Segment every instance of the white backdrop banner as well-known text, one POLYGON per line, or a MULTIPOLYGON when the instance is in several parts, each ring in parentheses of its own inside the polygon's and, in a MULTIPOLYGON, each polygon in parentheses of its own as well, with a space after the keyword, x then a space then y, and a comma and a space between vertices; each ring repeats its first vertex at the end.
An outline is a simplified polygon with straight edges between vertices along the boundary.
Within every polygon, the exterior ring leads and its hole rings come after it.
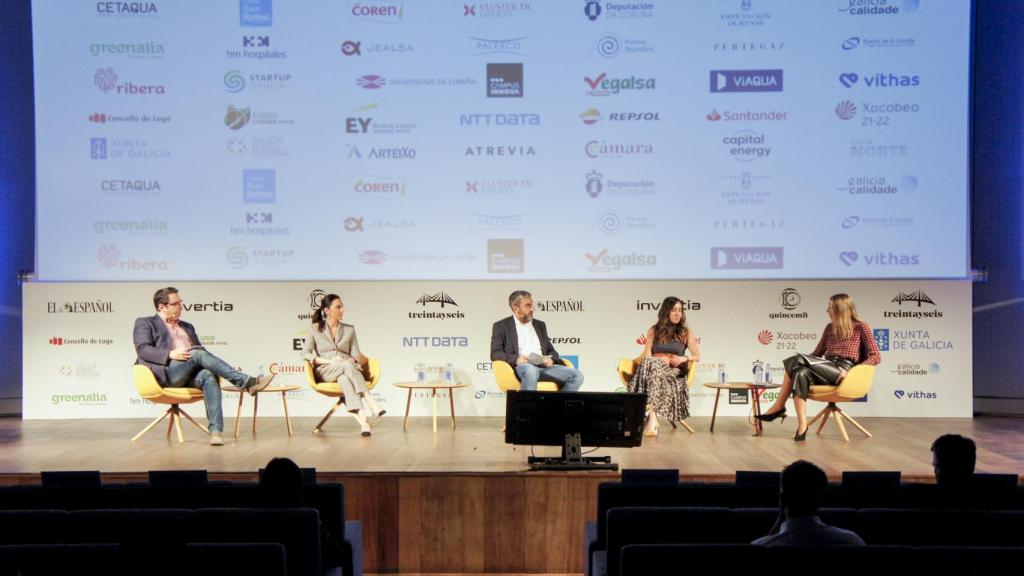
MULTIPOLYGON (((489 343, 492 323, 510 314, 506 299, 515 288, 532 291, 538 319, 544 320, 559 352, 585 373, 584 391, 623 391, 615 370, 618 359, 638 356, 646 330, 655 322, 662 299, 670 294, 685 300, 689 325, 701 343, 700 373, 690 391, 692 415, 710 415, 715 392, 704 387, 724 370, 730 380, 750 380, 753 361, 770 362, 775 383, 782 381, 782 360, 795 352, 811 352, 828 320, 824 310, 831 293, 851 293, 863 318, 871 324, 883 355, 868 399, 845 408, 854 416, 970 417, 972 413, 971 328, 971 287, 968 281, 758 281, 653 282, 621 281, 613 282, 371 282, 176 283, 186 307, 182 318, 193 324, 207 349, 249 373, 277 372, 275 383, 304 386, 289 396, 289 411, 296 416, 321 416, 333 402, 307 388, 299 350, 308 331, 312 308, 325 293, 340 293, 346 306, 345 321, 355 325, 362 351, 381 360, 383 376, 373 393, 393 417, 403 414, 407 393, 393 384, 414 379, 413 365, 455 365, 457 379, 470 385, 454 393, 457 416, 504 414, 504 394, 498 391, 490 368, 489 343)), ((163 285, 144 283, 35 283, 24 285, 23 413, 25 419, 136 418, 152 417, 164 409, 138 398, 130 376, 135 354, 131 336, 134 318, 153 314, 152 294, 163 285)), ((718 410, 723 417, 749 414, 749 398, 723 395, 718 410)), ((429 393, 413 399, 411 416, 430 415, 429 393)), ((261 415, 284 415, 280 401, 262 402, 261 415)), ((225 397, 225 416, 233 416, 234 396, 225 397)))

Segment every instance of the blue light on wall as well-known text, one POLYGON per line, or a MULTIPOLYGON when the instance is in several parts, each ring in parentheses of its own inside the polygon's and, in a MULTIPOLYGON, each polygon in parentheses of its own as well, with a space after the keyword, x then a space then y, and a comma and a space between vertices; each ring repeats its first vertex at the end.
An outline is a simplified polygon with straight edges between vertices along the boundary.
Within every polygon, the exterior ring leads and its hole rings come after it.
POLYGON ((35 163, 32 50, 30 0, 8 0, 0 4, 0 21, 2 25, 0 36, 0 121, 0 217, 0 344, 0 414, 19 413, 20 408, 22 369, 21 350, 22 346, 21 291, 17 276, 19 271, 32 271, 34 262, 35 212, 35 163))

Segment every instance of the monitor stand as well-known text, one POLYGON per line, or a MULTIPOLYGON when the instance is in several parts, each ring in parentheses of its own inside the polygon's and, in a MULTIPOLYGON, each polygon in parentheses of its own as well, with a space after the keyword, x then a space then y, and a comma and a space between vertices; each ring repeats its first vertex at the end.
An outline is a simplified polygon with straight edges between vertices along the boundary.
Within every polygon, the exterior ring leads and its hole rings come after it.
POLYGON ((571 433, 565 435, 561 458, 553 458, 537 457, 531 456, 527 458, 531 470, 553 470, 557 471, 578 470, 605 470, 618 471, 618 463, 612 463, 610 456, 586 457, 581 455, 581 439, 579 433, 571 433))

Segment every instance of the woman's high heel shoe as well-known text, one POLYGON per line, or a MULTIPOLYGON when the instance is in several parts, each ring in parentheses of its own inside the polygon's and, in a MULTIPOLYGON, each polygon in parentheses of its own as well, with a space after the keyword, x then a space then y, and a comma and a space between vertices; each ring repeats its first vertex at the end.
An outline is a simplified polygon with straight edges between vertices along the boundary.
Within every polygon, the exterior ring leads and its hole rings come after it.
POLYGON ((806 427, 803 433, 797 432, 794 436, 794 441, 798 442, 802 442, 805 441, 807 432, 807 428, 806 427))
POLYGON ((757 416, 758 419, 764 422, 769 422, 773 421, 778 418, 781 418, 780 422, 784 422, 787 415, 785 407, 781 410, 771 413, 764 413, 757 416))

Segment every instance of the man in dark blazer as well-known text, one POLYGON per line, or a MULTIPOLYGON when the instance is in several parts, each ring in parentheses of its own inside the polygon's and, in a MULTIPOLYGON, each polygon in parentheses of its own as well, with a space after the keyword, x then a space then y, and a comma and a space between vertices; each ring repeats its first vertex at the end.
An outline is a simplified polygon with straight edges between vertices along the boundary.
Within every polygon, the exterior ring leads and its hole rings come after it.
POLYGON ((266 388, 275 375, 252 377, 236 370, 229 364, 203 348, 193 326, 180 320, 183 303, 176 288, 169 287, 158 290, 154 295, 153 302, 157 312, 154 316, 137 318, 134 325, 133 338, 138 357, 136 363, 149 366, 161 387, 195 387, 203 390, 212 445, 222 445, 223 419, 219 378, 223 378, 253 394, 266 388))
POLYGON ((494 323, 492 328, 491 349, 491 361, 502 360, 513 366, 522 386, 521 390, 536 390, 539 379, 554 381, 562 385, 561 391, 575 392, 582 386, 583 378, 582 372, 562 364, 559 356, 551 343, 544 323, 533 318, 533 303, 532 296, 528 291, 518 290, 509 295, 509 304, 513 315, 494 323))

